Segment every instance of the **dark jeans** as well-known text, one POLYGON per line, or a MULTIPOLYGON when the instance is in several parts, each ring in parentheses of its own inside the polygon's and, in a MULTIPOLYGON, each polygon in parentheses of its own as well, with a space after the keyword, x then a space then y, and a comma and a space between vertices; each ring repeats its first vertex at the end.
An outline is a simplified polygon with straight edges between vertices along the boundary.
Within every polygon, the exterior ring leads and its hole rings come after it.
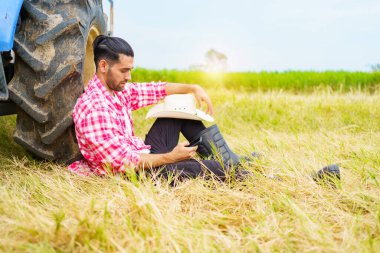
MULTIPOLYGON (((205 129, 205 127, 201 121, 181 119, 165 118, 158 118, 155 122, 146 136, 145 144, 150 145, 152 154, 160 154, 172 151, 179 141, 179 135, 181 132, 188 141, 189 141, 201 131, 205 129)), ((179 179, 188 178, 193 178, 206 175, 211 173, 219 178, 224 178, 225 174, 223 166, 216 160, 199 160, 190 159, 179 162, 164 165, 153 169, 153 171, 160 172, 160 175, 167 178, 171 173, 179 177, 179 179)))

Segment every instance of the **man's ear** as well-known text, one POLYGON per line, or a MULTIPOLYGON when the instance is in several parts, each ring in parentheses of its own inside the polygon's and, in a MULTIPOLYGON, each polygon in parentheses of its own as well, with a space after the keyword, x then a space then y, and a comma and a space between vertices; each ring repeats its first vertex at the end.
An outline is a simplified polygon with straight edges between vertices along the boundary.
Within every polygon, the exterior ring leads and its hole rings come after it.
POLYGON ((106 73, 108 70, 109 66, 106 60, 103 59, 99 61, 98 66, 99 69, 101 73, 106 73))

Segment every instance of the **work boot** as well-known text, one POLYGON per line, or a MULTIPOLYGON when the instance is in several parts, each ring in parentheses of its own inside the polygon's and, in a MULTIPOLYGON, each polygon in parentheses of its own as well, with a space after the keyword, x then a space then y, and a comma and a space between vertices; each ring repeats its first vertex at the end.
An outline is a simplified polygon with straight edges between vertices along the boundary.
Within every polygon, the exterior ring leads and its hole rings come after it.
POLYGON ((190 141, 190 146, 197 145, 198 147, 197 152, 200 156, 205 157, 210 157, 214 159, 218 159, 220 154, 220 158, 225 165, 233 166, 237 166, 242 161, 251 161, 255 158, 259 158, 260 154, 256 152, 252 152, 251 156, 241 157, 234 153, 229 147, 222 135, 217 125, 216 124, 207 128, 202 131, 190 141))
POLYGON ((340 171, 339 166, 335 164, 331 164, 318 171, 318 172, 313 175, 313 180, 318 183, 325 183, 331 187, 334 188, 336 188, 336 184, 340 179, 340 171))

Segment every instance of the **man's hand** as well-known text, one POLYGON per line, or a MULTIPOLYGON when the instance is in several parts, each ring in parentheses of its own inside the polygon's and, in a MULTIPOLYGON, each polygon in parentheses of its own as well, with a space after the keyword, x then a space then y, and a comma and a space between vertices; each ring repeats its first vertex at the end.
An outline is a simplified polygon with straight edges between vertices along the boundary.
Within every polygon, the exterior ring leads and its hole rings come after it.
POLYGON ((178 162, 184 160, 189 159, 195 156, 197 148, 197 146, 191 147, 187 147, 188 144, 189 146, 189 142, 185 141, 187 142, 182 142, 177 145, 171 152, 162 154, 140 154, 141 161, 140 162, 137 166, 136 170, 143 169, 149 169, 163 165, 178 162))
POLYGON ((191 147, 187 147, 189 144, 190 143, 186 141, 178 144, 172 151, 168 153, 168 156, 171 161, 171 163, 178 162, 184 160, 189 159, 195 156, 196 154, 197 146, 191 147))
POLYGON ((186 84, 172 83, 167 83, 165 88, 167 95, 178 94, 193 93, 197 101, 199 107, 202 108, 204 102, 205 104, 206 102, 207 108, 206 113, 213 115, 214 113, 214 109, 211 100, 209 96, 204 89, 200 86, 195 84, 193 85, 186 84))
POLYGON ((214 114, 214 110, 212 102, 209 96, 206 92, 201 86, 197 85, 193 85, 194 87, 194 95, 198 103, 198 105, 202 110, 203 108, 203 103, 204 101, 207 105, 207 109, 206 113, 210 115, 212 115, 214 114))

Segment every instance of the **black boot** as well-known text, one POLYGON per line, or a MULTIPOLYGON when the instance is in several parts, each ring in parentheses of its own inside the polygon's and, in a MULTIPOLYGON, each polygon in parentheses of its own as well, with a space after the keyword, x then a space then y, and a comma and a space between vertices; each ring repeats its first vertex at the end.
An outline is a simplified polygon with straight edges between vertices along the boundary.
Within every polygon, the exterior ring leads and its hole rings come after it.
POLYGON ((337 187, 336 183, 340 181, 340 170, 338 165, 336 164, 332 164, 330 165, 329 165, 320 170, 316 173, 313 176, 314 181, 318 183, 324 183, 328 185, 333 188, 337 188, 337 187))
POLYGON ((222 135, 217 125, 212 126, 207 128, 202 131, 190 141, 190 146, 198 145, 197 153, 203 157, 211 157, 217 160, 218 156, 215 156, 215 152, 217 152, 225 165, 232 165, 234 166, 239 164, 241 158, 232 151, 227 144, 222 135))

